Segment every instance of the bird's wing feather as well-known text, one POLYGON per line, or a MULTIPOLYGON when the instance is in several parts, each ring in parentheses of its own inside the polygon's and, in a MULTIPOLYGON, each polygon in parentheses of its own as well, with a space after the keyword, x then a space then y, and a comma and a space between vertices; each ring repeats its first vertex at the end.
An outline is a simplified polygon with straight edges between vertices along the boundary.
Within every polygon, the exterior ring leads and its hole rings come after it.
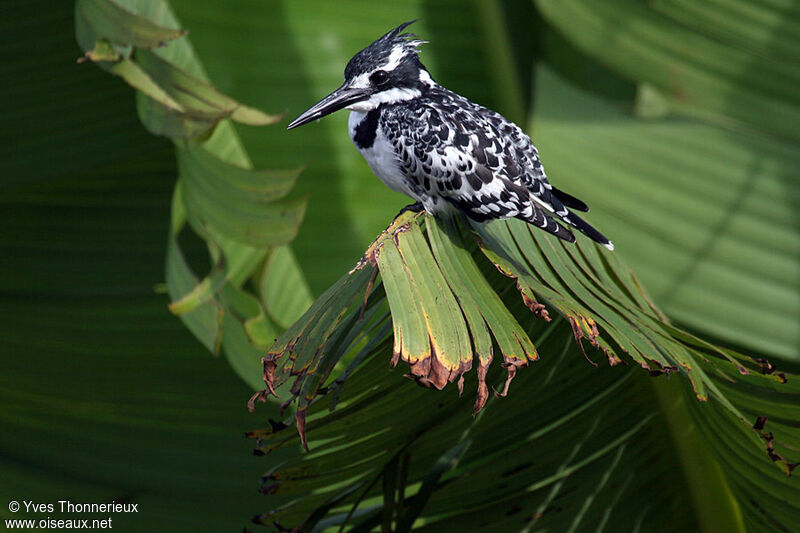
POLYGON ((550 217, 562 218, 570 213, 553 195, 537 153, 530 140, 518 127, 501 116, 448 91, 434 99, 421 99, 414 105, 399 106, 383 113, 381 126, 395 149, 401 169, 407 178, 433 198, 442 198, 477 221, 515 217, 523 219, 568 241, 574 241, 572 234, 550 217))

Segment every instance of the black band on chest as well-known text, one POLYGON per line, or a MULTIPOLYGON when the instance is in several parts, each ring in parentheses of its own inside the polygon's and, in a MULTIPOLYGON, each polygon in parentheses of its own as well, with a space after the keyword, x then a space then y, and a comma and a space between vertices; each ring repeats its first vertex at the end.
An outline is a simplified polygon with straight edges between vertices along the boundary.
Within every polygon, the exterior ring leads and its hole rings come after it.
POLYGON ((379 114, 379 107, 368 112, 365 118, 356 126, 353 141, 359 149, 367 149, 371 147, 375 141, 378 124, 379 114))

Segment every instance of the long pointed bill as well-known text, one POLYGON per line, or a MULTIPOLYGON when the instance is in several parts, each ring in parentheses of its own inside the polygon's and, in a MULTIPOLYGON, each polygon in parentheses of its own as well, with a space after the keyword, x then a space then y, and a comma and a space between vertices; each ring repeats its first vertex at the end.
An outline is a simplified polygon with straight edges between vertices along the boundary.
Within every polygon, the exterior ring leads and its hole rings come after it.
POLYGON ((327 115, 366 98, 369 94, 366 89, 360 89, 350 88, 345 85, 343 85, 306 111, 299 116, 287 126, 287 130, 300 126, 327 115))

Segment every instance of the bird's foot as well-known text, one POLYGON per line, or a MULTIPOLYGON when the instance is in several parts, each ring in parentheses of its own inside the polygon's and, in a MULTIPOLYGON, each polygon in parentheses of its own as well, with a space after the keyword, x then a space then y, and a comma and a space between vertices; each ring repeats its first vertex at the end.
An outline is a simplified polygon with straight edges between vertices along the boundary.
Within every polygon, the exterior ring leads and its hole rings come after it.
POLYGON ((425 210, 424 205, 420 202, 416 202, 411 204, 407 205, 401 209, 395 217, 395 220, 405 213, 407 212, 411 212, 416 214, 420 213, 425 210))

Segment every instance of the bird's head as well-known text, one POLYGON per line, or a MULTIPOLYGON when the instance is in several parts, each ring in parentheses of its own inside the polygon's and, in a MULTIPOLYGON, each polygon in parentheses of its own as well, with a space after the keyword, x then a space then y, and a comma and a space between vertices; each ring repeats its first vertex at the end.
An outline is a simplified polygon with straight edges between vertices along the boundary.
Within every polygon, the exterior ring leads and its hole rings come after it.
POLYGON ((320 118, 343 108, 358 111, 367 112, 385 103, 394 103, 415 98, 434 84, 430 75, 418 58, 417 47, 426 42, 416 38, 413 34, 401 33, 406 27, 415 21, 405 23, 390 31, 359 52, 350 60, 345 69, 343 85, 306 111, 289 124, 288 130, 320 118))

